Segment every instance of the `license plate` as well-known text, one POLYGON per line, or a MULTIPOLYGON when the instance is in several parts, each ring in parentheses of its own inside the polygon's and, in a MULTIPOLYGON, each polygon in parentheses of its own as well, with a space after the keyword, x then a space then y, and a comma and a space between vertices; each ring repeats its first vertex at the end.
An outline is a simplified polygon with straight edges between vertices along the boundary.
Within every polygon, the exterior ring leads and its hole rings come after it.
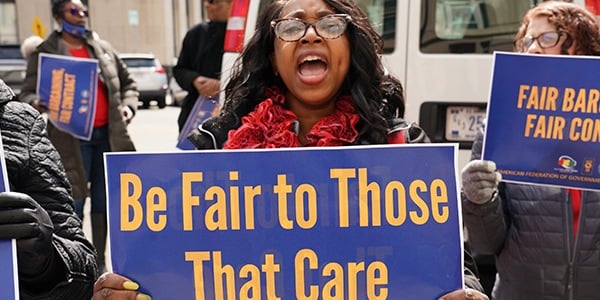
POLYGON ((445 137, 447 141, 472 141, 475 139, 477 132, 486 116, 486 108, 475 106, 448 106, 446 112, 446 116, 445 137))

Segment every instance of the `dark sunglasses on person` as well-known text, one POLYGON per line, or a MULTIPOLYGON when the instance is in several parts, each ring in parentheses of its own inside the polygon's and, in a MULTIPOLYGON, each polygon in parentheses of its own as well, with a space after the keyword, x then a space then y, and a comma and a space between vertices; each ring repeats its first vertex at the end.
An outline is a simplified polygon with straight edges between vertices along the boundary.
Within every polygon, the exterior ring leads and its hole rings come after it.
POLYGON ((276 36, 280 39, 287 42, 294 42, 304 37, 310 25, 313 27, 317 35, 324 39, 335 39, 341 36, 345 32, 348 22, 352 21, 352 18, 346 14, 332 14, 320 18, 312 23, 296 18, 287 18, 274 20, 271 22, 271 26, 274 30, 276 36))
POLYGON ((71 7, 70 9, 66 9, 65 11, 70 13, 72 16, 79 17, 87 17, 89 16, 89 12, 88 10, 75 7, 71 7))
POLYGON ((532 35, 525 36, 516 42, 516 47, 519 52, 525 52, 535 41, 541 49, 545 49, 553 47, 557 45, 560 39, 560 36, 564 34, 561 32, 549 31, 551 32, 546 32, 542 33, 536 37, 530 36, 532 35))

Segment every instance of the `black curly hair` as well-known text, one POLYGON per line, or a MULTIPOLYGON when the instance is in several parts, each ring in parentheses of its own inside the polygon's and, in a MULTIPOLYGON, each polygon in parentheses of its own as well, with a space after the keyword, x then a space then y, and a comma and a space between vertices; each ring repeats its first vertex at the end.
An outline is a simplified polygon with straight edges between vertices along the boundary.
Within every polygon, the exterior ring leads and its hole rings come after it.
MULTIPOLYGON (((364 12, 353 0, 323 0, 338 13, 351 15, 352 20, 348 25, 346 34, 349 40, 351 59, 349 72, 341 88, 341 94, 351 94, 360 119, 358 126, 359 142, 369 144, 387 144, 387 119, 404 116, 404 101, 402 85, 397 79, 387 73, 379 59, 383 43, 364 12)), ((217 140, 224 142, 228 131, 240 126, 241 118, 253 110, 257 104, 264 100, 265 89, 276 84, 284 93, 286 88, 281 79, 274 74, 269 55, 273 53, 275 36, 270 24, 272 20, 277 19, 288 0, 275 0, 264 10, 257 22, 257 28, 253 36, 235 63, 228 83, 225 88, 226 99, 219 116, 210 120, 204 125, 219 132, 217 140)))

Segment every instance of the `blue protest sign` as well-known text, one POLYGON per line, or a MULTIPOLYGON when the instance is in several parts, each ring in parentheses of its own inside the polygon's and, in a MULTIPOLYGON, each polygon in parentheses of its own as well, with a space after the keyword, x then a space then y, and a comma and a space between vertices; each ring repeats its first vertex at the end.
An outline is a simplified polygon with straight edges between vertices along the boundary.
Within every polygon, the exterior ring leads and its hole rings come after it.
POLYGON ((483 152, 483 159, 495 161, 505 181, 537 184, 595 190, 600 190, 600 126, 598 76, 600 61, 598 57, 534 55, 507 53, 494 53, 494 66, 483 152))
POLYGON ((96 91, 98 83, 98 61, 94 59, 89 59, 43 53, 39 54, 37 89, 40 103, 47 108, 48 118, 58 129, 67 132, 80 139, 90 140, 92 132, 96 103, 96 91))
POLYGON ((437 299, 445 293, 463 287, 463 259, 456 165, 457 146, 448 144, 391 145, 327 148, 308 148, 214 151, 196 151, 169 153, 105 153, 107 181, 110 247, 113 270, 140 283, 142 291, 157 299, 310 299, 437 299))
MULTIPOLYGON (((16 251, 16 240, 13 239, 9 240, 0 240, 0 299, 15 300, 19 299, 17 262, 16 251)), ((4 153, 1 136, 0 139, 0 187, 0 192, 9 191, 9 185, 4 153)))
POLYGON ((195 129, 205 120, 209 118, 218 114, 219 104, 218 98, 208 98, 201 96, 199 96, 194 105, 178 137, 178 142, 176 147, 183 150, 193 150, 195 149, 194 145, 186 137, 195 129))
POLYGON ((18 281, 18 277, 16 250, 16 241, 14 240, 0 240, 0 298, 10 300, 14 299, 19 300, 18 281))

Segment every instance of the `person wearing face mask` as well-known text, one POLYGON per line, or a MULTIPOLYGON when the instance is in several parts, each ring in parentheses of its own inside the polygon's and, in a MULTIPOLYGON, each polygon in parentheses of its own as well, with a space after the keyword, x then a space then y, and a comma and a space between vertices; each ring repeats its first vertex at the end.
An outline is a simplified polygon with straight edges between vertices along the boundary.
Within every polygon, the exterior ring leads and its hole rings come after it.
MULTIPOLYGON (((403 87, 395 77, 387 73, 380 60, 383 42, 366 15, 354 0, 286 0, 272 2, 257 21, 257 30, 236 62, 225 90, 225 101, 219 115, 207 120, 189 136, 196 149, 240 149, 372 145, 428 142, 426 134, 418 125, 405 123, 403 87)), ((104 273, 95 284, 94 299, 149 299, 137 290, 139 286, 128 278, 114 273, 104 273)), ((475 300, 488 299, 477 277, 477 270, 466 246, 463 273, 465 287, 439 296, 444 300, 470 299, 475 300)))
MULTIPOLYGON (((463 219, 468 231, 470 242, 474 251, 483 254, 495 255, 497 273, 491 299, 598 299, 600 292, 600 278, 597 272, 600 267, 600 192, 503 182, 494 162, 481 159, 484 130, 480 129, 473 145, 471 160, 462 171, 463 190, 462 197, 463 219)), ((537 5, 527 12, 514 39, 516 52, 543 55, 579 55, 600 56, 600 34, 595 16, 576 4, 559 1, 548 1, 537 5)))
POLYGON ((53 32, 39 45, 28 60, 25 83, 19 100, 29 103, 43 113, 47 109, 39 104, 36 93, 39 54, 43 53, 97 59, 99 64, 99 71, 94 122, 91 140, 82 140, 58 129, 52 123, 48 123, 48 136, 59 152, 73 190, 77 215, 83 220, 83 209, 85 200, 89 196, 91 200, 91 213, 92 241, 98 253, 98 268, 100 272, 105 271, 105 261, 104 256, 107 232, 105 183, 103 161, 103 153, 114 151, 135 151, 135 147, 126 128, 134 116, 137 109, 138 101, 137 85, 128 72, 124 63, 118 56, 116 50, 106 41, 99 39, 98 35, 86 28, 88 13, 86 6, 79 0, 52 0, 52 14, 61 28, 53 32))

